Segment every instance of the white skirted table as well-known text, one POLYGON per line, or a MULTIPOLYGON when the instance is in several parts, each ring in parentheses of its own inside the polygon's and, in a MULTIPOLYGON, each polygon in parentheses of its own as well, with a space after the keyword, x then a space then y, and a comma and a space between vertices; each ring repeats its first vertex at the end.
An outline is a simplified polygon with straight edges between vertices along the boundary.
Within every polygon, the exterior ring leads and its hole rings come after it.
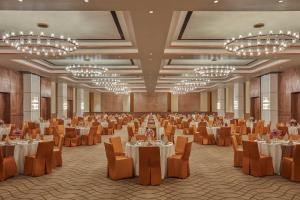
MULTIPOLYGON (((31 156, 36 154, 38 146, 39 141, 37 140, 28 141, 24 140, 13 140, 15 141, 10 141, 10 145, 14 145, 14 157, 17 167, 17 171, 19 174, 23 174, 24 172, 25 156, 31 156)), ((5 145, 5 142, 1 142, 0 146, 1 145, 5 145)))
POLYGON ((50 122, 48 121, 46 122, 41 122, 39 123, 40 129, 40 134, 43 135, 44 135, 45 131, 45 128, 49 128, 50 126, 50 122))
MULTIPOLYGON (((175 150, 174 145, 173 143, 166 144, 166 145, 159 142, 153 142, 154 144, 154 146, 158 146, 160 149, 160 154, 161 174, 163 180, 167 175, 167 158, 175 154, 175 150)), ((139 142, 135 144, 127 143, 126 144, 125 150, 126 156, 133 158, 134 170, 136 176, 139 176, 139 147, 140 147, 147 144, 147 142, 145 142, 139 143, 139 142)))
POLYGON ((220 128, 221 127, 211 127, 207 126, 206 129, 207 129, 207 133, 209 134, 213 134, 216 139, 218 131, 220 128))
POLYGON ((77 130, 80 130, 78 132, 81 136, 86 135, 88 135, 90 130, 90 127, 76 127, 77 130))
MULTIPOLYGON (((280 140, 276 142, 267 143, 266 141, 257 141, 260 154, 273 157, 272 158, 273 165, 274 171, 274 173, 280 175, 281 162, 282 158, 282 152, 281 145, 287 145, 288 143, 288 141, 280 140)), ((299 143, 295 143, 293 144, 297 144, 299 143)))
POLYGON ((11 128, 9 127, 0 127, 0 136, 2 137, 4 135, 9 135, 9 134, 11 130, 11 128))

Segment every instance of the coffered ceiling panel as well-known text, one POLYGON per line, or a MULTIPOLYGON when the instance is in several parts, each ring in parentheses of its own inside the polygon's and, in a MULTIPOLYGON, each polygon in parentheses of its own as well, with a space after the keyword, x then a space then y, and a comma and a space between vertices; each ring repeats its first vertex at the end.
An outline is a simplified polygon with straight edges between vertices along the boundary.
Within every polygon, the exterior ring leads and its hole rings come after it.
POLYGON ((65 36, 71 37, 75 39, 100 40, 117 40, 124 39, 120 23, 117 16, 115 12, 105 11, 34 11, 0 11, 0 19, 2 19, 0 22, 0 32, 22 31, 27 32, 31 31, 36 32, 40 32, 42 31, 46 33, 62 34, 65 36), (39 28, 37 23, 43 23, 48 25, 48 28, 39 28))

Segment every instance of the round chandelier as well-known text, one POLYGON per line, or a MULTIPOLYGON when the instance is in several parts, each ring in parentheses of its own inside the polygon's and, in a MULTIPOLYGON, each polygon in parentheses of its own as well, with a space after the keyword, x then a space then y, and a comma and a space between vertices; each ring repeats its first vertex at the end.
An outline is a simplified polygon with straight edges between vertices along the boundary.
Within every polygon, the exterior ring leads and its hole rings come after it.
POLYGON ((79 78, 92 78, 101 77, 108 71, 107 68, 102 67, 94 65, 71 65, 66 67, 66 71, 72 73, 73 76, 79 78))
POLYGON ((277 34, 272 31, 270 31, 267 33, 260 32, 256 34, 249 33, 248 36, 243 36, 241 35, 237 38, 233 38, 228 40, 224 43, 224 47, 227 51, 232 52, 239 56, 259 56, 263 54, 267 55, 276 53, 281 52, 287 48, 292 44, 296 43, 299 38, 299 33, 289 31, 285 32, 280 30, 277 34))
POLYGON ((59 55, 60 56, 65 55, 74 51, 78 48, 79 45, 77 41, 68 37, 66 39, 63 35, 59 36, 55 36, 55 34, 47 35, 43 32, 35 34, 34 32, 24 33, 22 30, 18 33, 13 32, 9 33, 2 34, 2 40, 7 44, 13 47, 22 52, 31 54, 48 56, 49 55, 55 56, 59 55))
POLYGON ((229 66, 216 66, 212 65, 210 66, 202 66, 198 68, 195 68, 194 71, 197 74, 201 77, 211 79, 225 78, 229 76, 234 70, 235 72, 235 67, 229 66))
POLYGON ((189 80, 183 80, 175 85, 172 89, 172 94, 185 94, 191 92, 196 89, 203 86, 207 85, 207 83, 211 80, 204 81, 204 79, 193 79, 189 80))
POLYGON ((125 83, 114 83, 108 86, 105 86, 105 89, 116 94, 129 94, 129 89, 126 85, 125 83))
POLYGON ((104 78, 101 78, 93 80, 92 81, 96 86, 101 87, 113 86, 112 85, 122 82, 118 79, 106 77, 102 77, 104 78))

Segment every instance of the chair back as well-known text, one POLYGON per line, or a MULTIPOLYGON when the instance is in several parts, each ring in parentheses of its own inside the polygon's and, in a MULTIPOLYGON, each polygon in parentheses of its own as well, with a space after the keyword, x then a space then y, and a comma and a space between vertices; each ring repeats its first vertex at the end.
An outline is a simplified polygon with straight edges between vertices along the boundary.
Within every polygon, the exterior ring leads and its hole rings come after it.
POLYGON ((58 119, 58 125, 64 125, 64 120, 62 119, 58 119))
POLYGON ((207 125, 207 123, 203 121, 202 121, 198 123, 198 127, 201 126, 202 126, 206 127, 207 125))
POLYGON ((65 131, 65 137, 68 138, 75 138, 76 136, 76 132, 75 128, 66 128, 65 131))
POLYGON ((232 142, 232 146, 235 153, 236 152, 238 148, 238 145, 236 135, 232 135, 231 138, 232 142))
POLYGON ((127 126, 127 129, 129 138, 133 137, 134 135, 133 127, 131 126, 127 126))
POLYGON ((62 135, 59 136, 58 147, 61 152, 62 150, 63 144, 64 136, 62 135))
POLYGON ((64 125, 58 125, 57 128, 57 133, 60 135, 64 135, 65 133, 65 129, 64 125))
POLYGON ((99 126, 101 124, 97 121, 93 122, 92 121, 92 126, 99 126))
POLYGON ((182 158, 182 160, 188 161, 190 156, 192 146, 192 142, 188 142, 185 146, 184 151, 182 158))
POLYGON ((296 166, 300 166, 300 145, 298 144, 299 145, 295 145, 294 148, 293 156, 293 160, 296 166))
POLYGON ((242 141, 243 151, 243 157, 250 158, 250 150, 249 145, 250 141, 242 141))
POLYGON ((36 156, 39 159, 52 160, 52 154, 54 146, 54 141, 48 141, 46 142, 39 142, 38 145, 36 156))
POLYGON ((113 146, 111 143, 108 143, 104 142, 105 150, 108 163, 109 166, 114 166, 116 161, 116 159, 113 146))
POLYGON ((207 130, 206 126, 198 126, 197 131, 198 131, 200 135, 205 137, 208 136, 207 130))
POLYGON ((260 156, 257 142, 249 141, 249 156, 251 160, 259 160, 260 158, 260 156))
POLYGON ((89 135, 91 136, 95 136, 97 133, 98 127, 96 126, 92 126, 91 128, 90 126, 89 135))
POLYGON ((175 150, 177 152, 184 153, 185 146, 188 142, 188 137, 181 136, 177 136, 175 150))
POLYGON ((146 135, 136 134, 135 136, 137 141, 138 140, 139 142, 139 140, 146 141, 147 139, 146 135))
POLYGON ((114 151, 116 153, 123 153, 123 148, 121 140, 121 137, 117 136, 113 137, 110 137, 109 140, 112 145, 113 145, 114 151))

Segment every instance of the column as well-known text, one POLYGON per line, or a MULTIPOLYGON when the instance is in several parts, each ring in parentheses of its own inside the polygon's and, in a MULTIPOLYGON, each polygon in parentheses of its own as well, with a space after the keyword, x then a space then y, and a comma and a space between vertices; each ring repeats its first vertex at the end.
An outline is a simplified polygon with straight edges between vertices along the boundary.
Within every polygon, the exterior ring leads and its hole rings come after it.
POLYGON ((89 112, 89 103, 90 105, 89 96, 89 91, 88 90, 84 90, 84 112, 89 112))
POLYGON ((23 77, 23 112, 24 116, 23 117, 24 121, 35 121, 40 119, 40 76, 32 74, 24 74, 23 77))
POLYGON ((79 116, 83 116, 85 106, 84 103, 84 90, 81 88, 77 88, 77 95, 76 99, 77 107, 76 105, 77 109, 76 108, 77 113, 75 113, 79 116))
POLYGON ((226 110, 225 108, 226 113, 234 113, 233 107, 234 95, 233 96, 234 91, 234 87, 232 85, 228 85, 230 86, 227 86, 225 90, 226 90, 226 95, 225 93, 226 99, 225 98, 226 106, 226 110))
POLYGON ((217 93, 217 112, 219 116, 225 116, 225 88, 218 88, 217 93))
POLYGON ((65 83, 58 83, 57 86, 57 117, 60 118, 66 118, 67 116, 67 109, 68 105, 67 100, 67 84, 65 83))
POLYGON ((124 94, 123 96, 122 94, 123 102, 123 112, 130 112, 130 94, 124 94))
POLYGON ((244 118, 244 100, 244 83, 242 82, 235 82, 234 85, 234 105, 233 103, 234 111, 234 117, 235 119, 240 118, 244 118))
POLYGON ((178 95, 175 95, 171 94, 171 112, 178 112, 178 95))
POLYGON ((278 121, 278 74, 276 73, 270 73, 272 74, 268 74, 261 77, 261 116, 263 121, 264 119, 266 123, 271 122, 271 128, 275 128, 278 121))
POLYGON ((208 112, 208 105, 209 107, 208 100, 208 92, 200 92, 200 112, 208 112))
POLYGON ((57 102, 56 99, 56 83, 55 81, 51 81, 51 116, 55 116, 57 115, 56 102, 57 102))

